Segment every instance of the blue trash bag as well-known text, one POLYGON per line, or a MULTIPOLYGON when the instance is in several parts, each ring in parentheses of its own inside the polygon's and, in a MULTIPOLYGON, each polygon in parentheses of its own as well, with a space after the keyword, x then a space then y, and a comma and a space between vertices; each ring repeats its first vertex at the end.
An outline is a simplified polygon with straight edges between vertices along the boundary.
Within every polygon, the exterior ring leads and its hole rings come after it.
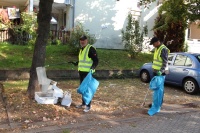
POLYGON ((95 94, 97 89, 99 85, 99 81, 97 81, 94 77, 93 79, 92 72, 90 71, 85 78, 77 90, 77 93, 82 94, 83 99, 86 105, 88 105, 92 99, 94 95, 95 94))
POLYGON ((157 113, 160 112, 160 109, 162 105, 164 92, 164 82, 165 76, 154 76, 150 82, 150 89, 154 91, 153 93, 152 100, 152 105, 150 109, 149 108, 148 113, 151 117, 152 116, 157 113))

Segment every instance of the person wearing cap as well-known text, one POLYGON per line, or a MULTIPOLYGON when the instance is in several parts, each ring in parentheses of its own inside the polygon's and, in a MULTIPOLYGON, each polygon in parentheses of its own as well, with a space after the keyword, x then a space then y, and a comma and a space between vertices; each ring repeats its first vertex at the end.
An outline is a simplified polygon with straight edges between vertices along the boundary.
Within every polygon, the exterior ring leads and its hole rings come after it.
MULTIPOLYGON (((92 70, 92 73, 96 72, 95 71, 96 66, 97 68, 98 62, 98 58, 96 50, 92 45, 88 44, 87 36, 83 35, 80 38, 80 42, 81 48, 79 52, 78 70, 79 71, 80 81, 80 85, 84 79, 91 70, 92 70)), ((88 112, 90 110, 91 106, 91 100, 90 103, 87 105, 86 105, 83 99, 83 95, 82 97, 82 103, 83 104, 75 106, 78 108, 82 108, 85 107, 84 112, 88 112)))
MULTIPOLYGON (((156 76, 163 76, 163 77, 165 80, 165 75, 168 74, 169 74, 168 65, 168 55, 170 52, 170 51, 165 45, 160 42, 160 41, 157 37, 153 37, 150 42, 150 45, 153 45, 155 48, 153 59, 152 70, 153 68, 153 75, 156 76)), ((161 86, 163 89, 163 94, 161 98, 162 98, 161 101, 161 105, 159 106, 162 106, 164 94, 164 80, 163 81, 162 86, 161 86)), ((149 107, 153 106, 150 103, 149 107)))
POLYGON ((170 51, 163 43, 162 45, 160 41, 157 37, 153 37, 150 42, 150 45, 153 45, 155 48, 153 60, 153 64, 152 67, 154 74, 154 76, 158 76, 163 75, 163 76, 169 73, 168 68, 168 55, 170 52, 170 51))

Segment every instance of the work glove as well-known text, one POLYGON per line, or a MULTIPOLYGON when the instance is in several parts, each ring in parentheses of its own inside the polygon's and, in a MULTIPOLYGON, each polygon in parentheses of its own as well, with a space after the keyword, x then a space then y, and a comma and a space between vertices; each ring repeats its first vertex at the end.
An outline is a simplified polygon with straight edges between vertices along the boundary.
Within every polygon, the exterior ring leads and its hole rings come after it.
POLYGON ((156 75, 159 76, 163 75, 162 74, 162 72, 161 71, 157 71, 156 75))
POLYGON ((93 74, 95 71, 95 69, 90 69, 91 73, 93 74))

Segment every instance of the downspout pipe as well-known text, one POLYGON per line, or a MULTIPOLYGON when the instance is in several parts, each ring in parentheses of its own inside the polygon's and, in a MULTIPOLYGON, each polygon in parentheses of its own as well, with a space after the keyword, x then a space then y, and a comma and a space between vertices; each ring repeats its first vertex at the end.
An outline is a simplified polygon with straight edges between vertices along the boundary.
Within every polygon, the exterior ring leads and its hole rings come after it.
POLYGON ((75 23, 75 7, 76 3, 75 5, 76 1, 77 0, 73 0, 73 7, 72 20, 72 29, 74 27, 75 23))
POLYGON ((29 0, 29 12, 33 12, 33 0, 29 0))

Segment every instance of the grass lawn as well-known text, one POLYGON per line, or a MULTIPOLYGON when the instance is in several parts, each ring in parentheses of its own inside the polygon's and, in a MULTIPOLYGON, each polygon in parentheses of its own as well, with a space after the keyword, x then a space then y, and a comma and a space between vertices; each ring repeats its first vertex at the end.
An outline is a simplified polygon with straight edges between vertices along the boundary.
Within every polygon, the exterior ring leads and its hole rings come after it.
MULTIPOLYGON (((97 51, 99 59, 99 66, 98 64, 97 70, 125 69, 138 69, 143 63, 152 61, 153 55, 154 54, 139 54, 135 59, 131 59, 126 51, 122 50, 115 50, 101 49, 97 49, 97 51)), ((31 46, 26 46, 12 45, 4 43, 0 43, 0 68, 1 70, 6 69, 15 69, 26 68, 30 68, 32 62, 33 50, 34 48, 31 46)), ((68 45, 62 45, 58 46, 52 45, 46 47, 46 54, 45 65, 49 65, 48 69, 52 69, 71 70, 75 70, 78 68, 66 62, 70 61, 77 61, 78 59, 78 55, 79 54, 75 55, 70 54, 68 45)))

